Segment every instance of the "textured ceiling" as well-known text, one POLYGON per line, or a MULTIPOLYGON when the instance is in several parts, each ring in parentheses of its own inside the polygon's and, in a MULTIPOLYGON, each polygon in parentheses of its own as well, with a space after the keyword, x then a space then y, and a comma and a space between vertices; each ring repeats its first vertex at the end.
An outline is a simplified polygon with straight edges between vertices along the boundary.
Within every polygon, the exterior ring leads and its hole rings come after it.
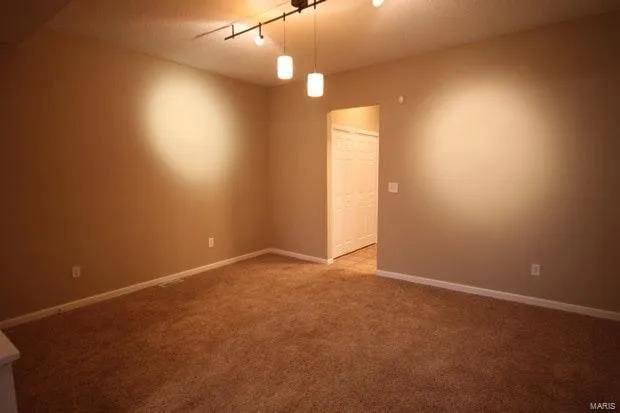
POLYGON ((30 34, 35 31, 43 24, 57 13, 70 0, 0 0, 0 44, 15 44, 21 42, 30 34))
MULTIPOLYGON (((327 74, 394 59, 421 52, 465 43, 489 37, 620 8, 620 0, 386 0, 381 8, 374 8, 369 0, 330 0, 318 6, 319 69, 327 74)), ((267 41, 263 47, 254 45, 254 34, 248 34, 234 40, 224 41, 229 29, 196 39, 196 35, 237 20, 237 31, 245 24, 252 24, 291 9, 284 0, 73 0, 48 23, 52 28, 66 33, 92 36, 148 54, 263 85, 278 84, 275 74, 275 60, 282 46, 282 23, 273 23, 264 29, 267 41)), ((287 49, 295 58, 295 78, 302 78, 313 66, 312 8, 287 18, 287 49)))

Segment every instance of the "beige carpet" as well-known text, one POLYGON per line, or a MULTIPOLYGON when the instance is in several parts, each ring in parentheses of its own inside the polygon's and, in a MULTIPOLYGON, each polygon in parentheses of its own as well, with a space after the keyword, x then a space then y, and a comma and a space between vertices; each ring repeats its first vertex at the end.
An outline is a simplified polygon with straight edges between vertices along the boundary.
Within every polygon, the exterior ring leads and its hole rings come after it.
POLYGON ((371 262, 361 253, 355 257, 346 257, 331 267, 267 255, 186 279, 183 283, 163 288, 158 287, 11 329, 7 333, 24 354, 15 366, 16 384, 21 411, 269 411, 481 411, 588 411, 590 401, 620 401, 620 323, 585 317, 379 278, 366 271, 371 262))

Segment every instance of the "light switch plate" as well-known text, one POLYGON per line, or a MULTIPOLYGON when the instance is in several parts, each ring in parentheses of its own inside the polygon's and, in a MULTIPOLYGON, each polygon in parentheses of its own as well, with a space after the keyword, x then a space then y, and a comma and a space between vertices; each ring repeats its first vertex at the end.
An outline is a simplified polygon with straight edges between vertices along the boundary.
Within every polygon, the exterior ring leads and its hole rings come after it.
POLYGON ((389 182, 388 185, 388 191, 391 193, 398 193, 399 191, 399 184, 394 182, 389 182))

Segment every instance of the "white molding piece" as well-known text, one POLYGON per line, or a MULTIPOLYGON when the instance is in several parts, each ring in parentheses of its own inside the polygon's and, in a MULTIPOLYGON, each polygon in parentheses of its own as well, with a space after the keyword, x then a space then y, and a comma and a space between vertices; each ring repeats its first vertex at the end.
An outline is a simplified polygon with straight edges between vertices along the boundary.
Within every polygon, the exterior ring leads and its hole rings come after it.
POLYGON ((12 369, 12 364, 20 357, 20 353, 6 336, 0 331, 0 411, 8 413, 18 413, 12 369))
POLYGON ((620 321, 620 312, 617 312, 572 304, 534 297, 466 285, 406 274, 381 270, 375 271, 378 276, 396 279, 450 290, 494 298, 509 301, 558 310, 586 315, 594 317, 620 321))
POLYGON ((0 331, 0 367, 12 363, 20 357, 20 353, 10 340, 0 331))
POLYGON ((261 250, 224 260, 172 274, 113 290, 51 307, 8 319, 0 321, 0 329, 4 329, 25 323, 68 311, 124 295, 140 290, 161 284, 184 278, 255 257, 271 252, 270 248, 261 250))
POLYGON ((313 262, 328 265, 333 263, 333 259, 329 259, 316 257, 302 254, 290 251, 275 248, 271 248, 267 250, 270 253, 283 256, 294 258, 305 261, 313 262))

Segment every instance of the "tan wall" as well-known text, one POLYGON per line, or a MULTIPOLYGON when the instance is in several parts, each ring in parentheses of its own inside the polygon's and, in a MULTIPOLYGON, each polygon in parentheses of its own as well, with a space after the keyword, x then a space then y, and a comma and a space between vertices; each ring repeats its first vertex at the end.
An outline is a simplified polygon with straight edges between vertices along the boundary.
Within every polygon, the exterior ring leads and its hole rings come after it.
POLYGON ((24 313, 268 247, 267 200, 267 90, 146 56, 117 50, 89 40, 70 38, 43 31, 17 49, 3 50, 0 71, 2 81, 0 114, 2 129, 0 182, 2 218, 0 268, 0 320, 24 313), (70 269, 75 264, 83 265, 83 277, 73 280, 70 269), (216 237, 216 247, 208 249, 209 236, 216 237))
POLYGON ((329 114, 332 124, 336 124, 378 133, 380 125, 380 106, 366 106, 364 107, 358 107, 334 110, 329 114))
POLYGON ((270 90, 270 173, 273 240, 276 247, 320 257, 326 257, 326 159, 327 113, 336 108, 381 104, 379 244, 379 269, 399 272, 618 311, 620 307, 620 260, 616 237, 620 233, 619 164, 620 147, 617 102, 620 91, 620 14, 559 25, 327 77, 325 99, 307 99, 302 81, 270 90), (542 277, 529 276, 529 263, 543 264, 542 277), (399 182, 401 191, 396 195, 387 193, 387 182, 399 182), (398 104, 398 95, 406 96, 405 104, 398 104))
POLYGON ((270 91, 156 59, 49 32, 41 32, 17 49, 0 48, 0 98, 1 144, 0 181, 2 221, 0 267, 0 320, 13 316, 271 246, 315 256, 326 257, 326 164, 327 114, 334 109, 381 104, 379 268, 619 311, 620 277, 615 235, 620 233, 619 196, 616 187, 620 177, 617 109, 619 61, 619 14, 552 27, 328 77, 324 99, 307 99, 303 81, 270 91), (540 279, 527 275, 531 261, 544 265, 540 279), (385 190, 388 181, 401 182, 401 194, 391 196, 385 190), (81 279, 71 279, 70 270, 75 263, 84 266, 81 279), (208 236, 216 236, 216 248, 207 248, 208 236), (406 103, 398 105, 397 96, 406 95, 406 103))

